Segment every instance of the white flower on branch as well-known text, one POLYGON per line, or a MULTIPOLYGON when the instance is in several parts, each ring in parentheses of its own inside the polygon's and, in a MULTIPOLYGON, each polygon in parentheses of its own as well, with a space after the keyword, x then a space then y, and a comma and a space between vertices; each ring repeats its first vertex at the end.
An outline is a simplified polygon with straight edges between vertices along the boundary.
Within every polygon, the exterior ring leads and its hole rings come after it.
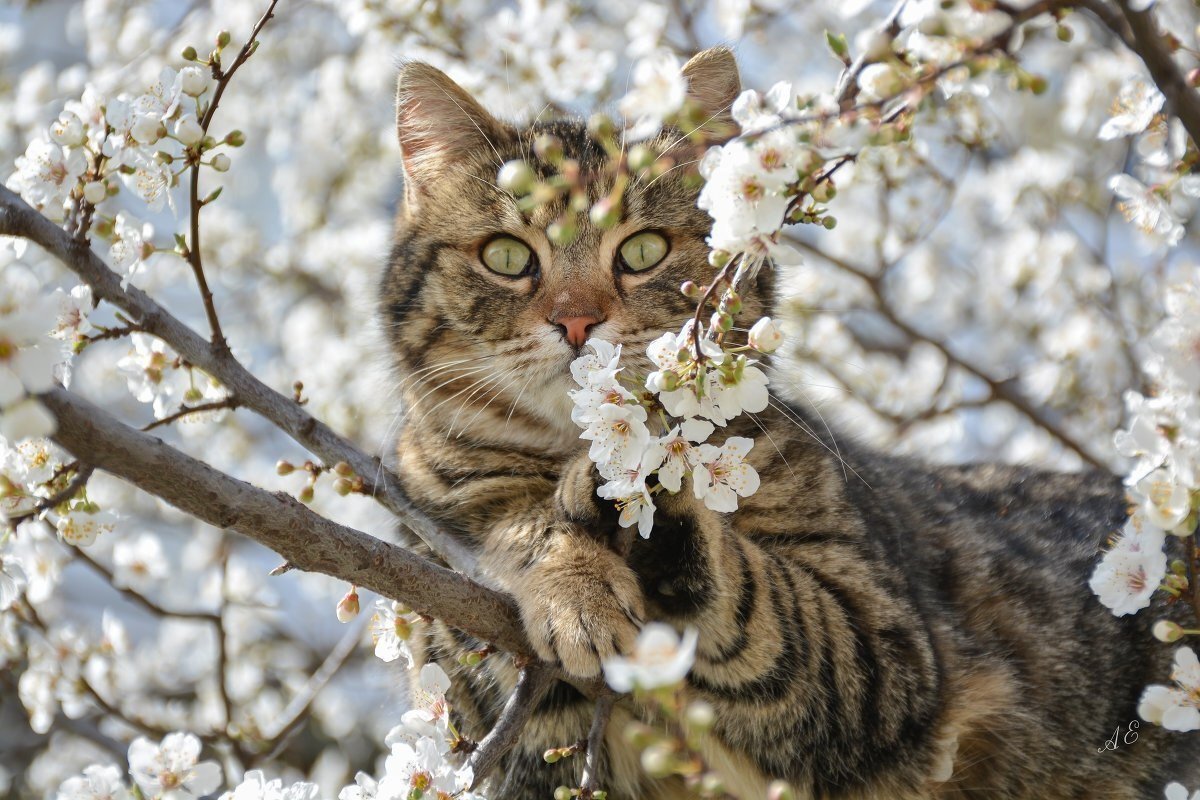
POLYGON ((143 223, 125 211, 120 211, 114 219, 109 251, 109 262, 115 270, 124 274, 123 286, 127 286, 129 279, 133 277, 139 265, 146 257, 147 246, 153 235, 153 227, 148 223, 143 223))
POLYGON ((1171 782, 1165 787, 1164 792, 1165 800, 1200 800, 1200 790, 1190 794, 1187 789, 1183 784, 1176 782, 1171 782))
POLYGON ((100 534, 111 532, 116 525, 116 517, 112 512, 99 510, 79 509, 60 514, 55 523, 59 537, 68 544, 81 547, 92 545, 100 534))
POLYGON ((316 784, 305 782, 297 782, 284 786, 282 779, 278 778, 268 781, 261 770, 251 770, 246 773, 241 783, 233 789, 222 794, 220 800, 315 800, 319 795, 319 788, 316 784))
POLYGON ((391 662, 403 657, 410 668, 415 661, 406 641, 411 633, 411 625, 406 615, 407 611, 397 602, 381 599, 377 601, 376 611, 371 620, 370 627, 376 657, 386 662, 391 662))
POLYGON ((1148 606, 1153 593, 1157 590, 1166 572, 1166 557, 1163 551, 1164 531, 1144 525, 1140 518, 1136 517, 1127 522, 1124 533, 1104 556, 1093 572, 1089 585, 1100 601, 1118 617, 1130 614, 1148 606))
POLYGON ((16 159, 17 171, 10 178, 7 185, 52 219, 61 220, 64 215, 64 206, 71 192, 79 183, 88 166, 88 160, 83 150, 72 147, 64 147, 45 138, 32 140, 24 155, 16 159))
POLYGON ((1138 713, 1144 720, 1160 725, 1168 730, 1186 732, 1200 729, 1200 661, 1191 647, 1183 646, 1175 651, 1175 662, 1171 677, 1177 686, 1152 685, 1147 687, 1139 702, 1138 713))
POLYGON ((1109 187, 1120 200, 1117 205, 1126 218, 1145 233, 1160 236, 1168 245, 1175 246, 1184 235, 1184 229, 1180 221, 1171 209, 1166 199, 1158 189, 1146 186, 1130 175, 1122 174, 1111 177, 1109 187))
POLYGON ((745 457, 754 445, 753 440, 745 437, 730 437, 721 448, 708 444, 700 445, 698 463, 693 472, 693 488, 696 499, 702 499, 709 509, 722 512, 731 512, 737 510, 737 497, 747 497, 756 492, 760 484, 759 476, 752 466, 745 462, 745 457))
POLYGON ((647 417, 646 410, 640 406, 605 403, 599 407, 594 418, 579 438, 590 440, 589 457, 600 465, 602 473, 606 469, 618 472, 637 467, 650 440, 650 435, 646 423, 647 417))
POLYGON ((130 338, 133 350, 117 362, 118 369, 125 372, 129 391, 141 403, 152 403, 156 418, 164 418, 170 411, 166 402, 174 396, 176 387, 169 378, 168 371, 176 369, 175 357, 168 352, 167 345, 161 340, 147 334, 133 333, 130 338))
POLYGON ((376 797, 380 800, 408 800, 413 797, 438 797, 442 795, 460 797, 459 793, 469 789, 473 779, 473 770, 468 766, 457 767, 447 761, 445 754, 431 738, 421 738, 414 746, 401 741, 392 745, 390 754, 385 761, 384 774, 379 780, 376 797))
POLYGON ((131 742, 128 757, 131 776, 145 797, 166 800, 188 800, 210 794, 218 788, 222 779, 221 769, 215 761, 199 761, 201 745, 197 737, 188 733, 177 732, 166 735, 158 745, 143 736, 131 742))
POLYGON ((1144 131, 1161 108, 1165 100, 1163 94, 1153 85, 1140 78, 1134 78, 1127 82, 1121 89, 1113 105, 1113 116, 1104 123, 1097 136, 1104 141, 1137 134, 1144 131))
MULTIPOLYGON (((653 525, 653 519, 656 509, 651 493, 646 484, 646 474, 640 466, 632 475, 619 477, 597 488, 597 495, 602 498, 615 501, 619 511, 619 525, 627 528, 637 523, 639 535, 648 538, 653 525)), ((647 457, 652 458, 656 456, 661 460, 661 455, 666 452, 657 445, 651 445, 651 449, 646 451, 647 457)))
POLYGON ((132 796, 129 789, 124 783, 122 772, 118 767, 110 765, 91 765, 84 769, 82 775, 69 778, 60 785, 58 792, 58 800, 130 800, 132 796))
POLYGON ((645 138, 658 132, 664 124, 680 111, 686 98, 687 83, 682 74, 682 65, 670 50, 658 50, 640 59, 633 70, 631 88, 620 102, 620 112, 635 123, 627 135, 633 140, 645 138))
POLYGON ((671 626, 660 622, 651 622, 646 625, 639 634, 632 654, 628 657, 619 656, 608 659, 603 664, 604 676, 609 686, 619 692, 629 692, 635 689, 652 690, 675 685, 684 679, 694 663, 699 631, 689 627, 681 637, 671 626))

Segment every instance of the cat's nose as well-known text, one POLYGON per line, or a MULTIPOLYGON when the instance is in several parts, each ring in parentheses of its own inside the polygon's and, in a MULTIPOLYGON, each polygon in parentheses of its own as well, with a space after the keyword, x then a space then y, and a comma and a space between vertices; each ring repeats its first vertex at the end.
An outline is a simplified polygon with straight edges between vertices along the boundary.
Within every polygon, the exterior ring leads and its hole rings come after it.
POLYGON ((567 316, 551 319, 550 322, 558 328, 569 344, 576 348, 582 347, 587 340, 589 331, 596 325, 604 321, 599 316, 585 315, 583 316, 567 316))

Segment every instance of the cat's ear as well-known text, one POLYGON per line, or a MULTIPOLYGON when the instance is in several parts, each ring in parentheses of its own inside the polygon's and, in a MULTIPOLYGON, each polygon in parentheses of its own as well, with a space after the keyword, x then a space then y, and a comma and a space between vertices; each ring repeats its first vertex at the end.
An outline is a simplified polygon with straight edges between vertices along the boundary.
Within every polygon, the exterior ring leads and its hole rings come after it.
POLYGON ((397 82, 396 109, 397 134, 401 149, 407 184, 417 189, 443 176, 449 165, 473 153, 494 151, 496 141, 504 137, 505 127, 487 112, 474 98, 440 70, 422 62, 409 62, 401 68, 397 82))
POLYGON ((688 83, 688 95, 705 114, 704 127, 719 138, 737 133, 730 109, 741 92, 740 74, 732 50, 724 46, 718 46, 699 52, 684 65, 682 72, 688 83))

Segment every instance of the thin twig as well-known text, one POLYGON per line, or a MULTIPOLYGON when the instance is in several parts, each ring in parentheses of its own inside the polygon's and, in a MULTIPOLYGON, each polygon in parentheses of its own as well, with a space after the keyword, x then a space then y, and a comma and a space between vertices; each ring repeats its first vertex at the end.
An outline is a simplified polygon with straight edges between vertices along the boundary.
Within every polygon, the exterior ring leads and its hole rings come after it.
POLYGON ((608 689, 596 699, 593 720, 588 734, 585 761, 579 794, 580 800, 590 800, 597 789, 602 788, 596 785, 600 761, 603 751, 604 738, 618 695, 608 689))
MULTIPOLYGON (((870 53, 864 50, 856 58, 853 63, 842 72, 835 89, 834 96, 840 107, 847 108, 851 106, 858 93, 857 79, 867 64, 870 53)), ((892 40, 900 33, 899 18, 908 0, 898 0, 885 20, 878 26, 878 30, 892 40)))
POLYGON ((364 628, 369 617, 362 615, 343 636, 329 653, 323 662, 291 700, 276 722, 274 731, 263 744, 263 754, 253 759, 253 763, 269 762, 277 756, 308 716, 313 703, 320 692, 343 666, 362 638, 364 628))
POLYGON ((5 523, 8 527, 14 527, 21 522, 38 516, 72 499, 85 488, 94 470, 92 466, 74 462, 75 473, 64 488, 48 497, 40 500, 30 510, 9 515, 5 523))
POLYGON ((473 771, 473 788, 478 787, 499 764, 505 756, 517 743, 535 707, 549 689, 554 680, 553 674, 539 665, 531 665, 520 670, 516 686, 501 712, 497 722, 484 739, 479 742, 467 762, 473 771))
MULTIPOLYGON (((190 211, 190 238, 187 249, 187 260, 196 279, 212 335, 212 344, 217 353, 229 353, 229 347, 222 330, 211 291, 206 278, 201 256, 200 213, 203 206, 199 196, 199 182, 201 166, 200 152, 196 149, 190 168, 191 172, 189 193, 190 211)), ((218 73, 215 91, 200 123, 206 137, 220 101, 230 81, 237 70, 255 50, 258 36, 267 22, 271 19, 278 0, 272 0, 267 10, 254 27, 249 38, 228 70, 220 73, 219 67, 213 71, 218 73)))
POLYGON ((118 592, 124 597, 157 617, 195 620, 214 623, 220 618, 212 612, 175 610, 166 608, 139 592, 130 588, 118 586, 115 582, 113 571, 94 559, 82 548, 73 546, 72 551, 73 556, 101 576, 118 592))
POLYGON ((140 429, 144 432, 150 431, 162 426, 168 425, 178 420, 193 414, 227 409, 232 410, 239 407, 239 403, 235 395, 231 395, 219 401, 214 401, 193 406, 183 405, 175 412, 163 418, 149 423, 140 429))

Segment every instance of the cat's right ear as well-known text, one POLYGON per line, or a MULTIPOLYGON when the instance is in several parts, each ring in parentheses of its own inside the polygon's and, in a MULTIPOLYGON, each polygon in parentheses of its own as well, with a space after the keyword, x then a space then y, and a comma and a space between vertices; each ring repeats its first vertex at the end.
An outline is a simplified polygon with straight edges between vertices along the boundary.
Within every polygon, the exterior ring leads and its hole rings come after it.
POLYGON ((474 153, 494 151, 496 142, 504 136, 504 126, 489 114, 476 100, 445 74, 436 68, 422 62, 410 62, 402 66, 397 83, 396 106, 397 135, 401 149, 408 194, 410 198, 443 177, 450 165, 474 153))

